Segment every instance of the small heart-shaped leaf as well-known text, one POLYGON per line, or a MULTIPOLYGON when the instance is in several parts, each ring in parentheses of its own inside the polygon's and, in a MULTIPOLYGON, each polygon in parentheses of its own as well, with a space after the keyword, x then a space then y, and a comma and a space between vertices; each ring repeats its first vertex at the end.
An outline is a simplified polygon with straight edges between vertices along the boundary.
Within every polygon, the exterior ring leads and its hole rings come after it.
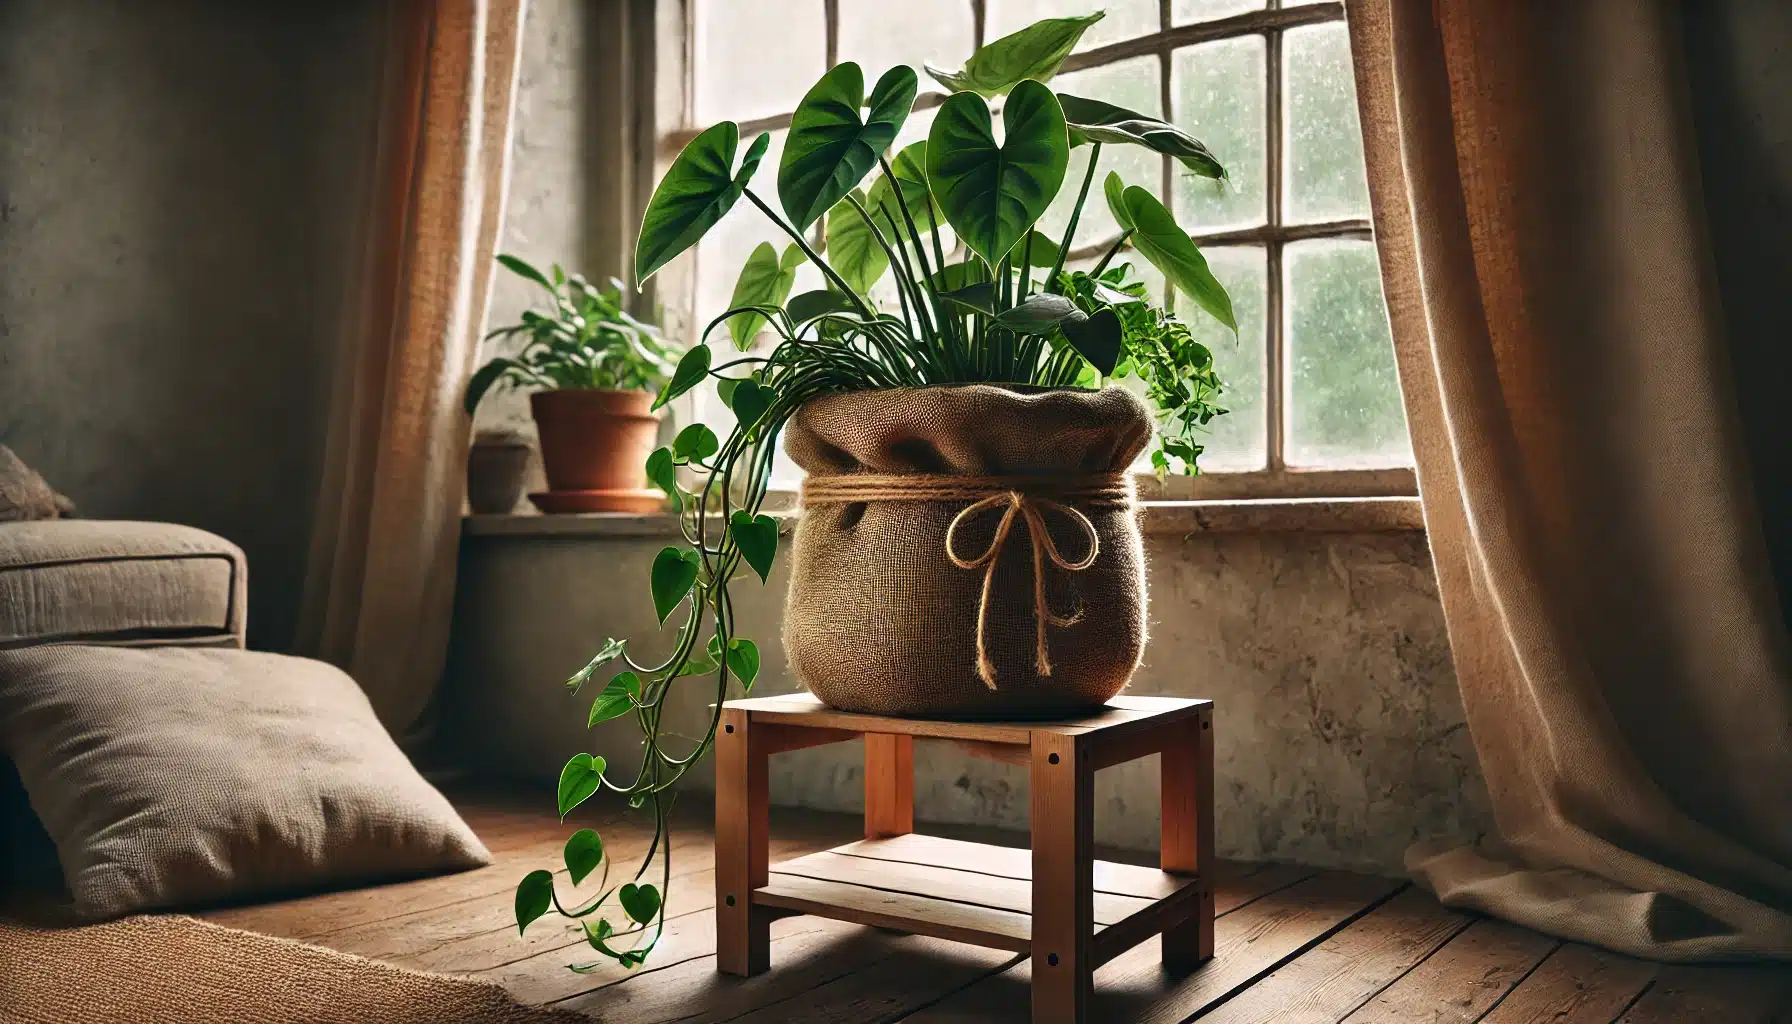
POLYGON ((635 700, 640 697, 642 685, 638 675, 632 671, 624 671, 613 677, 593 703, 588 720, 588 727, 622 716, 633 710, 635 700))
MULTIPOLYGON (((752 306, 779 306, 785 301, 795 280, 795 268, 787 258, 781 259, 775 248, 768 242, 762 242, 750 255, 742 269, 729 304, 730 309, 752 306)), ((737 349, 744 352, 750 348, 754 339, 767 321, 760 313, 744 312, 731 317, 728 322, 728 329, 737 349)), ((793 244, 786 251, 786 257, 794 250, 800 263, 801 253, 793 244)))
POLYGON ((703 381, 707 376, 711 363, 711 352, 707 345, 700 344, 690 349, 680 360, 671 378, 656 398, 652 406, 656 410, 703 381))
POLYGON ((719 450, 720 442, 713 430, 701 423, 693 423, 680 431, 674 440, 672 451, 675 462, 682 463, 707 459, 719 450))
POLYGON ((579 885, 603 860, 603 844, 598 832, 587 828, 575 832, 568 840, 564 848, 564 859, 570 879, 574 885, 579 885))
POLYGON ((786 313, 794 324, 799 325, 828 313, 843 312, 852 308, 851 302, 842 292, 826 289, 820 289, 801 293, 792 297, 786 305, 786 313))
POLYGON ((750 380, 743 380, 734 388, 728 404, 735 414, 740 427, 744 430, 754 425, 771 405, 776 394, 774 390, 750 380))
POLYGON ((674 456, 670 448, 660 446, 652 452, 646 461, 645 468, 649 482, 667 494, 673 505, 675 511, 682 511, 682 500, 680 491, 677 485, 674 456))
POLYGON ((596 792, 600 786, 602 774, 607 764, 603 757, 581 753, 572 757, 563 768, 558 785, 558 802, 559 814, 562 819, 596 792))
POLYGON ((752 641, 742 638, 732 638, 725 660, 730 671, 741 683, 744 691, 750 691, 759 671, 760 665, 760 655, 756 645, 752 641))
POLYGON ((650 571, 650 586, 659 621, 661 625, 691 590, 697 578, 701 562, 698 554, 693 550, 667 546, 656 556, 650 571))
POLYGON ((520 936, 530 923, 544 915, 552 903, 553 874, 546 870, 537 870, 529 873, 520 881, 515 892, 514 907, 520 936))
POLYGON ((730 520, 730 531, 743 557, 764 582, 768 579, 777 549, 778 529, 776 520, 765 514, 751 516, 744 510, 736 510, 730 520))
POLYGON ((1113 309, 1104 307, 1085 319, 1064 321, 1059 324, 1060 329, 1072 346, 1104 376, 1114 375, 1122 344, 1123 334, 1121 322, 1113 309))
POLYGON ((645 925, 650 923, 658 912, 661 904, 660 895, 656 887, 651 884, 637 885, 630 883, 622 886, 618 891, 618 901, 631 918, 638 923, 645 925))

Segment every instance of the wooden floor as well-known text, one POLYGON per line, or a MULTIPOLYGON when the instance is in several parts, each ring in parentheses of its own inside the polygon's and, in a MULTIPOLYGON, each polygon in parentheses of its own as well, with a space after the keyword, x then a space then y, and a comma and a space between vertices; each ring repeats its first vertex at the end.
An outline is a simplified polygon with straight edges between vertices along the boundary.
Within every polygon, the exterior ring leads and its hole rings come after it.
MULTIPOLYGON (((221 924, 284 936, 404 965, 500 982, 524 1002, 549 1003, 626 1024, 679 1021, 870 1022, 1026 1021, 1029 965, 1024 956, 801 915, 774 924, 770 973, 744 980, 716 973, 711 837, 705 820, 681 821, 673 836, 674 872, 666 933, 645 966, 628 971, 608 963, 584 975, 567 968, 596 959, 574 927, 545 917, 519 938, 511 909, 514 884, 529 869, 560 866, 561 844, 574 827, 510 798, 463 796, 456 801, 498 859, 493 867, 454 876, 203 914, 221 924)), ((1095 1022, 1295 1022, 1299 1024, 1456 1022, 1588 1024, 1738 1024, 1792 1020, 1792 968, 1683 968, 1637 961, 1444 908, 1428 895, 1397 880, 1279 865, 1227 865, 1216 881, 1217 957, 1195 973, 1171 977, 1162 970, 1155 938, 1106 964, 1096 975, 1095 1022)), ((858 838, 859 821, 846 815, 773 814, 773 861, 815 852, 858 838)), ((648 835, 629 823, 584 821, 602 830, 611 855, 625 860, 644 851, 648 835)))

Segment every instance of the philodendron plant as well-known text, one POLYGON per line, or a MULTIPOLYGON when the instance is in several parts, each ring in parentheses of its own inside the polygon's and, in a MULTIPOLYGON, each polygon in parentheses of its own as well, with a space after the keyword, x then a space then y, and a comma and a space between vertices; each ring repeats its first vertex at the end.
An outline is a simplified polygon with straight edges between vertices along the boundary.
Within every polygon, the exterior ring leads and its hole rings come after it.
POLYGON ((1152 191, 1108 174, 1100 193, 1122 230, 1089 271, 1066 268, 1105 146, 1138 146, 1172 157, 1190 174, 1223 180, 1225 170, 1199 140, 1154 117, 1089 98, 1055 92, 1047 84, 1097 15, 1045 20, 981 48, 957 71, 926 70, 949 89, 925 141, 888 153, 915 104, 918 76, 907 66, 885 72, 866 97, 860 66, 844 62, 826 73, 796 108, 772 193, 752 187, 770 139, 762 133, 741 151, 738 125, 725 121, 697 135, 673 162, 644 214, 634 261, 642 282, 696 242, 744 199, 791 240, 782 252, 766 243, 752 253, 739 277, 732 304, 682 358, 657 399, 660 406, 712 378, 737 421, 724 440, 702 423, 689 426, 647 460, 648 475, 679 510, 686 544, 664 548, 650 566, 650 593, 660 623, 685 609, 672 653, 657 663, 639 661, 623 639, 612 639, 566 683, 575 694, 609 664, 616 670, 591 703, 588 723, 633 715, 643 734, 639 769, 617 778, 602 756, 580 752, 564 765, 557 802, 563 818, 602 789, 622 794, 632 807, 652 806, 656 837, 625 882, 613 886, 601 837, 589 827, 573 834, 563 851, 568 880, 575 886, 603 867, 595 896, 573 907, 562 904, 550 870, 529 873, 515 891, 519 930, 551 910, 580 921, 592 948, 627 967, 643 963, 664 929, 664 888, 671 875, 667 817, 677 784, 710 749, 731 680, 749 692, 761 667, 758 646, 736 632, 730 584, 744 568, 766 581, 779 543, 779 524, 761 511, 777 441, 788 418, 812 397, 844 391, 982 382, 1051 388, 1092 387, 1115 377, 1140 379, 1161 425, 1155 466, 1192 472, 1220 387, 1210 354, 1117 258, 1130 246, 1201 310, 1235 331, 1231 302, 1195 245, 1152 191), (671 688, 685 676, 707 676, 715 705, 704 734, 678 742, 664 719, 671 688), (1064 186, 1072 150, 1086 145, 1090 156, 1063 236, 1048 238, 1035 225, 1064 186), (820 269, 826 288, 792 295, 796 270, 805 261, 820 269), (708 340, 720 327, 738 350, 719 361, 708 340), (777 343, 759 355, 754 340, 768 328, 777 343), (894 298, 879 302, 872 289, 887 278, 894 298), (995 132, 989 101, 1000 99, 1002 134, 995 132))

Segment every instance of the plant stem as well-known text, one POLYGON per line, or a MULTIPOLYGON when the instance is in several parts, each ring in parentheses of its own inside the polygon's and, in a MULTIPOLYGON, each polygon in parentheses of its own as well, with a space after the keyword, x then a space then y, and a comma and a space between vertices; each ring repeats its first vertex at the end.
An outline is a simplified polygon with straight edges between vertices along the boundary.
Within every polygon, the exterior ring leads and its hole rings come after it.
POLYGON ((780 217, 749 188, 743 190, 744 194, 769 218, 792 238, 807 258, 817 266, 857 307, 865 317, 874 317, 875 313, 867 301, 856 293, 833 268, 818 255, 803 236, 780 217))
POLYGON ((1108 266, 1111 261, 1124 246, 1129 239, 1133 231, 1129 229, 1121 234, 1096 266, 1090 273, 1091 277, 1098 278, 1108 266))
POLYGON ((1096 172, 1101 146, 1101 142, 1092 142, 1089 164, 1056 259, 1044 287, 1047 291, 1055 291, 1055 283, 1071 250, 1076 229, 1096 172))

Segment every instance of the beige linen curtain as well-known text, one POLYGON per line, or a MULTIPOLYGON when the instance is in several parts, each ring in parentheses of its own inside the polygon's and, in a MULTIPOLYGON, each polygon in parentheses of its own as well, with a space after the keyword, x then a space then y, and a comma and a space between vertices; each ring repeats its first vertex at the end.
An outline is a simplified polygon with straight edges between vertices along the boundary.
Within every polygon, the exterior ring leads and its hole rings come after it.
POLYGON ((377 156, 356 305, 339 360, 326 464, 302 605, 298 649, 342 667, 362 684, 384 724, 401 737, 419 722, 443 668, 451 613, 468 429, 460 398, 476 357, 501 219, 525 0, 404 0, 391 6, 377 156))
POLYGON ((1792 957, 1792 661, 1743 460, 1703 211, 1675 5, 1669 0, 1579 0, 1575 3, 1349 0, 1377 239, 1428 527, 1467 716, 1494 805, 1501 844, 1481 849, 1414 848, 1407 865, 1449 904, 1481 910, 1563 937, 1663 960, 1792 957))

